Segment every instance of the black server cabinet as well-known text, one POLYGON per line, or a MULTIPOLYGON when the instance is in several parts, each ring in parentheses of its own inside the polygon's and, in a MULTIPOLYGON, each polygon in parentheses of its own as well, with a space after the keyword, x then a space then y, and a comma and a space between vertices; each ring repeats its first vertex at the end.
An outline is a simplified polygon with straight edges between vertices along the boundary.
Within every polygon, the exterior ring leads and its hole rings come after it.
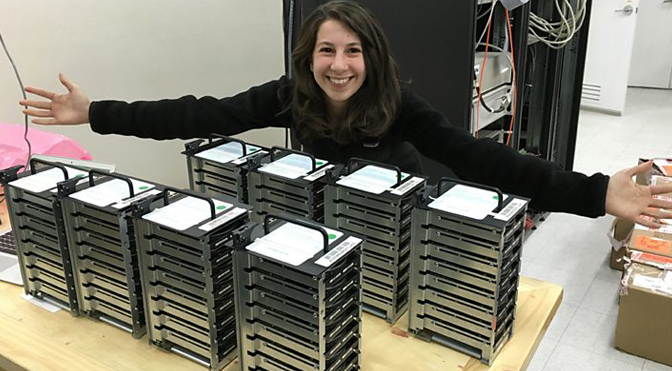
MULTIPOLYGON (((570 42, 563 49, 555 50, 531 39, 527 45, 525 86, 521 126, 519 134, 517 147, 556 163, 562 168, 568 170, 573 169, 576 138, 578 127, 582 83, 583 79, 592 0, 587 0, 585 18, 581 28, 570 42)), ((553 1, 532 1, 530 11, 547 20, 557 21, 561 18, 553 1)), ((579 6, 580 0, 569 0, 574 10, 579 6)))

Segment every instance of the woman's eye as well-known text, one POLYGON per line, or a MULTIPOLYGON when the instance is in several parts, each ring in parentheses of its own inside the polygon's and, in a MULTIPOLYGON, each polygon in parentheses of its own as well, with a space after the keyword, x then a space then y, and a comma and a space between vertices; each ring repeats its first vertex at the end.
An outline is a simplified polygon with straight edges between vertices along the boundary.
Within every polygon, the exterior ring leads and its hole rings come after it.
POLYGON ((329 47, 323 47, 318 51, 325 53, 329 53, 333 52, 333 49, 329 47))
POLYGON ((359 53, 361 53, 361 49, 357 48, 350 48, 349 50, 348 48, 348 53, 354 54, 359 53))

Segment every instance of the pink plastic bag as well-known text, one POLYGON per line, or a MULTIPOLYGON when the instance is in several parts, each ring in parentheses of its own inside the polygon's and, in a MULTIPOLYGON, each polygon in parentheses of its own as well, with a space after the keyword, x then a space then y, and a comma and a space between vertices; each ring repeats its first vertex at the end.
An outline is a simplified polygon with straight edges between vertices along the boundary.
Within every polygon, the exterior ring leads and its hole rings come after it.
MULTIPOLYGON (((90 153, 73 140, 62 135, 53 133, 36 130, 29 126, 28 136, 32 149, 32 154, 39 154, 71 158, 73 159, 88 160, 92 159, 90 153)), ((26 163, 28 154, 28 147, 24 139, 24 126, 13 124, 0 124, 0 170, 8 168, 17 165, 22 165, 26 163)))

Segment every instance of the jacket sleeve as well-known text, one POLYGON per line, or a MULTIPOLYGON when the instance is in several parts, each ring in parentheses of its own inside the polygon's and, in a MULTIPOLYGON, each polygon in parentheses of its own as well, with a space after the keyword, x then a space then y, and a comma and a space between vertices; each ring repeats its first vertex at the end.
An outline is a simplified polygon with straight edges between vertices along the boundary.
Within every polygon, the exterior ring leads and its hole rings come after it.
POLYGON ((116 134, 137 136, 141 138, 164 139, 188 139, 198 137, 206 137, 212 133, 227 135, 234 135, 248 130, 273 126, 280 127, 285 125, 278 117, 283 105, 278 93, 282 89, 289 87, 289 81, 286 77, 249 89, 232 97, 220 99, 209 97, 197 98, 190 95, 175 99, 168 99, 156 101, 141 101, 130 103, 119 101, 99 101, 90 103, 89 118, 93 131, 102 134, 116 134))
POLYGON ((426 156, 442 163, 450 168, 462 179, 498 187, 504 192, 530 198, 532 207, 538 210, 565 212, 591 217, 597 217, 605 214, 606 193, 609 177, 599 173, 589 176, 577 172, 562 170, 554 163, 529 155, 520 154, 511 148, 489 139, 477 139, 465 130, 450 125, 445 117, 416 95, 406 90, 403 95, 402 111, 400 118, 400 133, 422 153, 426 156))

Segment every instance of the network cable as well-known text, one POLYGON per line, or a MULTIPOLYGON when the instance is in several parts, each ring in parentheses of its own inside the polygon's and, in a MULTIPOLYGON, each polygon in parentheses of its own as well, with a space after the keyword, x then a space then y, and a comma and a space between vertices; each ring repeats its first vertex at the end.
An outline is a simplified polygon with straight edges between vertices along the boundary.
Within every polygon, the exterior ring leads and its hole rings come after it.
POLYGON ((585 21, 587 4, 587 0, 578 0, 577 9, 574 9, 568 0, 555 0, 555 6, 560 17, 560 21, 552 22, 547 20, 531 12, 529 22, 529 32, 528 36, 532 39, 540 42, 553 49, 561 49, 569 43, 581 28, 585 21))
MULTIPOLYGON (((24 86, 17 68, 7 48, 1 33, 0 31, 0 42, 9 61, 12 66, 19 84, 23 98, 27 101, 27 95, 26 97, 24 86)), ((28 148, 28 155, 26 160, 26 164, 24 165, 24 169, 28 169, 30 158, 32 154, 32 147, 30 142, 28 139, 28 116, 24 113, 25 132, 24 130, 24 139, 27 144, 28 148)))

